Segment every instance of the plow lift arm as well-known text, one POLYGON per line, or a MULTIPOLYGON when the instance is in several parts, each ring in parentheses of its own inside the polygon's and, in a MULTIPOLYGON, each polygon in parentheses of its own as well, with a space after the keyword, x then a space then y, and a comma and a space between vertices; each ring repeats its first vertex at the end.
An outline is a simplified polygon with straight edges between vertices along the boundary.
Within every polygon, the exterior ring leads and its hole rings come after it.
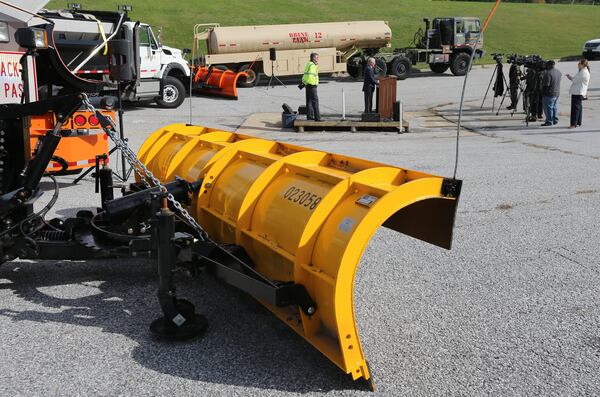
POLYGON ((23 104, 7 104, 0 106, 0 127, 10 129, 9 125, 12 120, 18 120, 25 116, 44 114, 51 111, 55 114, 56 120, 55 128, 47 132, 36 155, 28 164, 22 175, 22 187, 0 196, 0 213, 8 212, 34 196, 37 191, 39 183, 61 139, 60 131, 64 121, 69 119, 81 106, 83 97, 80 93, 61 97, 55 97, 43 102, 35 102, 23 104))

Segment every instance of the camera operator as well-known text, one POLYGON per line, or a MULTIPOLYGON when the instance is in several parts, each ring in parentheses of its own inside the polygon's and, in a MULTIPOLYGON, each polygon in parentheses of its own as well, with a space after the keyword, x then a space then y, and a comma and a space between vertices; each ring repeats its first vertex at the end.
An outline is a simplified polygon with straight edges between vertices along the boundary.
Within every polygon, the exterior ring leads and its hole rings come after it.
POLYGON ((530 122, 534 122, 542 118, 542 82, 543 74, 536 61, 528 60, 526 64, 527 70, 524 78, 526 86, 524 94, 524 102, 523 104, 527 119, 530 122))
POLYGON ((555 68, 555 63, 553 60, 549 60, 546 65, 547 69, 543 77, 542 87, 543 91, 543 101, 544 111, 546 118, 545 123, 541 126, 550 126, 555 125, 559 122, 558 113, 558 100, 560 93, 560 85, 562 74, 559 70, 555 68))
POLYGON ((521 81, 523 77, 523 73, 520 66, 515 61, 511 65, 509 72, 509 88, 510 92, 511 104, 506 108, 509 110, 516 110, 518 104, 519 98, 519 88, 521 81))

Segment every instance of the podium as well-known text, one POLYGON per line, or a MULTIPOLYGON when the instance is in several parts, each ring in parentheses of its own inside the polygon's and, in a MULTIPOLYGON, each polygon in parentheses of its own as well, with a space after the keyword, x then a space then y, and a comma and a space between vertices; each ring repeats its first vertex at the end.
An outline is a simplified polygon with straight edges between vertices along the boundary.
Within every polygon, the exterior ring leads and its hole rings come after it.
POLYGON ((381 119, 393 119, 394 106, 397 96, 397 80, 395 76, 387 76, 378 79, 379 83, 376 96, 376 112, 379 113, 381 119))

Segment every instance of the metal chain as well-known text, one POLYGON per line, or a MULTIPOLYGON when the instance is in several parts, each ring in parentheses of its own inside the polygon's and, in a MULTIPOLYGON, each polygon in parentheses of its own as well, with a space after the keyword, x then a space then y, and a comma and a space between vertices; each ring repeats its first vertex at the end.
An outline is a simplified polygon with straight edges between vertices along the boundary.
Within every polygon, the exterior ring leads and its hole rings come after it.
MULTIPOLYGON (((111 118, 107 118, 111 125, 112 129, 103 127, 104 130, 117 147, 125 156, 128 162, 135 172, 146 186, 149 186, 148 181, 149 180, 164 193, 167 193, 167 200, 171 203, 182 220, 190 225, 199 235, 204 240, 209 240, 208 235, 204 230, 182 205, 174 197, 158 179, 153 174, 137 157, 137 156, 126 143, 116 133, 116 126, 114 122, 111 118)), ((98 113, 94 106, 90 103, 88 97, 84 94, 83 104, 90 112, 98 113)))

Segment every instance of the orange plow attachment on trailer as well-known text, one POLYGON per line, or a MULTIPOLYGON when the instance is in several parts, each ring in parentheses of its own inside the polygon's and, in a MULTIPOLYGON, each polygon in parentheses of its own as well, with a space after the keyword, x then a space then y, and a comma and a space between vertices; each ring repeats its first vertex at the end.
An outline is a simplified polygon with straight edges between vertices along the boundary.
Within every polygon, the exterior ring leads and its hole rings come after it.
POLYGON ((198 67, 194 73, 193 86, 193 90, 198 93, 218 96, 235 99, 238 99, 237 88, 237 82, 240 77, 246 77, 248 76, 246 72, 235 72, 228 70, 221 70, 212 66, 208 67, 198 67))
POLYGON ((364 250, 377 229, 382 226, 444 248, 450 248, 461 181, 345 156, 219 130, 181 125, 171 125, 152 134, 140 149, 139 158, 163 182, 169 182, 177 176, 189 180, 203 179, 202 187, 188 209, 213 241, 222 244, 234 244, 243 248, 254 264, 257 272, 276 283, 294 283, 304 286, 314 304, 307 312, 295 306, 280 307, 262 302, 267 308, 354 379, 371 379, 355 321, 353 302, 354 277, 364 250))

